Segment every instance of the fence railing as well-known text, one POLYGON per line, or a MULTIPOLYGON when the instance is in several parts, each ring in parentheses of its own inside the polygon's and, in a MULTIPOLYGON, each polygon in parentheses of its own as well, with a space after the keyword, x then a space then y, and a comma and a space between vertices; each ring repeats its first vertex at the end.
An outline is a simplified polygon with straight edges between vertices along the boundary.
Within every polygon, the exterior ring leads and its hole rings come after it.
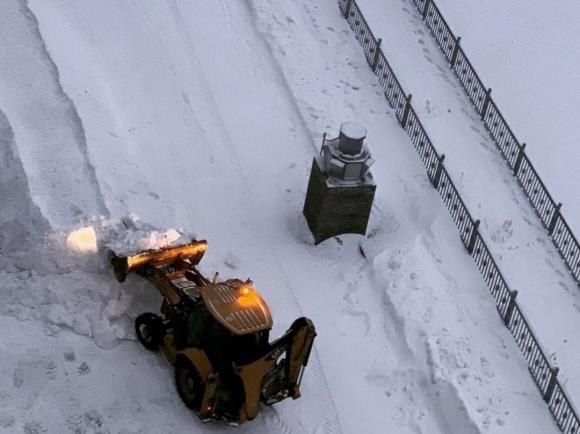
POLYGON ((481 119, 525 193, 576 281, 580 286, 580 244, 567 223, 561 212, 561 203, 556 203, 548 191, 531 162, 525 151, 525 143, 520 143, 516 137, 491 96, 491 89, 486 89, 482 81, 469 60, 460 44, 461 38, 454 35, 439 9, 433 0, 412 0, 418 10, 470 99, 481 119))
MULTIPOLYGON (((426 169, 428 178, 440 195, 460 233, 460 237, 467 251, 474 260, 484 279, 495 302, 498 311, 506 326, 514 337, 528 364, 529 371, 561 430, 566 434, 580 434, 580 419, 571 402, 557 378, 559 369, 551 366, 550 362, 517 302, 517 291, 511 290, 479 231, 479 220, 474 220, 461 197, 444 164, 445 156, 437 152, 411 103, 411 96, 406 94, 380 47, 381 41, 375 38, 355 0, 338 0, 340 9, 363 48, 366 59, 381 84, 387 101, 395 111, 396 116, 402 127, 408 134, 426 169)), ((441 27, 441 41, 449 42, 446 56, 461 58, 451 43, 449 27, 441 27)), ((475 83, 471 92, 477 101, 480 95, 477 87, 480 82, 474 71, 466 79, 467 84, 475 83)), ((558 221, 553 229, 560 228, 558 221)), ((490 92, 484 92, 488 97, 490 92)))

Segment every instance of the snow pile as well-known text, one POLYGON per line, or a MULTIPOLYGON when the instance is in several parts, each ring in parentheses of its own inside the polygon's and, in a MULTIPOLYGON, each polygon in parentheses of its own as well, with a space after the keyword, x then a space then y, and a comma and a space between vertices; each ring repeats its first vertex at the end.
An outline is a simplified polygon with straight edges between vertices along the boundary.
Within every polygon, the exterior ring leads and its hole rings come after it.
POLYGON ((156 309, 157 292, 139 279, 130 279, 125 288, 116 281, 110 268, 109 259, 112 251, 122 255, 189 242, 195 236, 172 229, 163 230, 140 220, 136 215, 129 215, 119 219, 96 218, 85 222, 78 228, 55 231, 46 236, 40 257, 30 263, 26 271, 12 266, 0 272, 2 303, 0 307, 0 313, 10 315, 22 320, 31 319, 42 320, 46 325, 46 333, 52 335, 59 333, 61 327, 67 327, 79 334, 92 337, 99 346, 105 348, 113 347, 121 339, 133 339, 132 319, 138 311, 134 305, 156 309))
POLYGON ((196 238, 196 235, 183 229, 176 229, 172 228, 162 229, 143 221, 135 214, 129 214, 118 219, 112 218, 97 217, 85 220, 72 228, 63 228, 50 232, 44 241, 41 271, 45 273, 59 273, 71 271, 80 268, 87 272, 99 273, 109 270, 111 255, 124 256, 133 255, 142 251, 159 249, 187 243, 196 238))
POLYGON ((125 256, 145 250, 151 250, 183 244, 191 241, 197 238, 195 234, 187 232, 183 229, 171 229, 161 230, 152 225, 140 220, 138 216, 133 213, 119 220, 102 226, 104 230, 100 230, 101 235, 101 250, 105 248, 115 252, 119 256, 125 256))

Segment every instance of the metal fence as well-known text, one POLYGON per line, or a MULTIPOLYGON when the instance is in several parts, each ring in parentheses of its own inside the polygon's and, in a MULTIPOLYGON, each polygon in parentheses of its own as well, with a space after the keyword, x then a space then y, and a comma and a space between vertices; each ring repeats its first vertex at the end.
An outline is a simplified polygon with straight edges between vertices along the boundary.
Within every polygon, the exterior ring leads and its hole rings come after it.
MULTIPOLYGON (((479 269, 489 289, 501 317, 527 360, 529 371, 561 430, 566 434, 580 434, 580 419, 557 377, 559 369, 552 366, 517 302, 517 291, 511 290, 479 231, 479 221, 473 218, 461 197, 444 164, 445 155, 438 153, 411 104, 411 96, 406 94, 380 47, 380 41, 374 37, 355 0, 338 0, 340 10, 363 47, 366 59, 378 78, 388 102, 395 111, 396 116, 402 127, 408 134, 426 169, 429 180, 440 195, 459 231, 462 242, 479 269)), ((428 24, 435 29, 435 33, 446 46, 444 53, 449 60, 455 58, 457 67, 465 66, 465 72, 461 71, 465 82, 470 86, 468 91, 473 102, 479 101, 483 113, 489 110, 501 118, 500 110, 485 108, 490 105, 489 91, 485 91, 477 75, 465 57, 457 49, 457 43, 444 21, 436 18, 434 5, 431 1, 425 10, 428 24), (433 16, 428 14, 433 10, 433 16)), ((522 155, 513 161, 521 166, 517 176, 523 176, 523 184, 527 184, 527 176, 535 172, 526 156, 522 155)), ((551 230, 557 234, 564 234, 567 227, 563 219, 559 217, 551 230)), ((553 208, 544 208, 549 210, 545 218, 552 224, 554 213, 553 208)), ((506 124, 505 130, 497 129, 505 134, 510 131, 506 124)), ((505 149, 511 149, 509 144, 506 138, 505 149)), ((530 189, 540 188, 532 182, 530 189)), ((548 196, 539 196, 545 201, 548 196)), ((420 3, 429 0, 416 0, 420 3)))
POLYGON ((491 96, 491 89, 486 89, 482 81, 460 45, 461 38, 454 35, 439 9, 433 0, 413 0, 422 17, 469 97, 481 119, 528 198, 577 283, 580 285, 580 244, 561 213, 561 203, 556 203, 548 191, 531 162, 525 151, 525 143, 519 142, 491 96))

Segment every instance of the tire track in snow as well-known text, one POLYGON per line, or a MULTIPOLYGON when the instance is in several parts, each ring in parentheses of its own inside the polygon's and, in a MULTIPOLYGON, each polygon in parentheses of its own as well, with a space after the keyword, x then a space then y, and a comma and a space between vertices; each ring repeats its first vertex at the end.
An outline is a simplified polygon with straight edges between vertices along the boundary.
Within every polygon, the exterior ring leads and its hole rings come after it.
MULTIPOLYGON (((195 63, 199 73, 197 78, 203 83, 202 88, 205 89, 205 99, 209 104, 214 114, 223 142, 228 148, 233 159, 233 169, 240 175, 242 187, 241 192, 246 197, 245 201, 249 203, 253 202, 251 195, 251 187, 242 165, 227 125, 222 116, 217 103, 213 95, 202 64, 198 56, 190 34, 181 12, 175 0, 171 0, 169 5, 177 25, 181 30, 181 32, 189 49, 192 59, 195 63)), ((333 433, 342 433, 343 431, 337 409, 332 396, 331 390, 325 375, 320 358, 314 347, 312 363, 317 367, 314 371, 319 377, 319 382, 325 390, 329 400, 330 407, 330 411, 333 415, 334 423, 327 421, 325 425, 328 429, 325 431, 333 433)), ((298 311, 302 314, 302 309, 289 280, 274 249, 272 249, 269 257, 274 260, 274 265, 279 272, 287 291, 298 311)), ((257 239, 265 238, 253 228, 251 229, 257 239)), ((230 6, 224 3, 225 8, 230 6)), ((270 244, 264 242, 263 245, 270 244)))
POLYGON ((4 41, 0 48, 0 73, 5 79, 0 85, 0 94, 6 114, 10 119, 33 198, 51 225, 55 226, 74 224, 81 218, 93 215, 109 215, 96 178, 95 169, 90 162, 83 124, 72 101, 62 87, 57 66, 50 56, 40 31, 38 21, 25 0, 11 0, 0 5, 0 37, 4 41))

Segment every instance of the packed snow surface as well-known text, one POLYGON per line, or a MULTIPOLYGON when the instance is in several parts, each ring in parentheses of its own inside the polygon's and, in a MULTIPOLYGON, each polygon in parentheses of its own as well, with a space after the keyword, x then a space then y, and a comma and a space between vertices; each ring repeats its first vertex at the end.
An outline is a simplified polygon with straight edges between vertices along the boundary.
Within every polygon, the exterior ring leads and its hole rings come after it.
MULTIPOLYGON (((519 291, 518 299, 548 357, 561 368, 560 377, 575 402, 580 402, 580 378, 576 374, 580 365, 580 339, 575 331, 580 328, 580 290, 540 221, 489 135, 431 35, 414 6, 373 0, 360 0, 359 4, 376 36, 388 41, 383 48, 407 91, 412 92, 414 105, 424 126, 438 150, 446 155, 445 163, 472 215, 481 221, 480 231, 510 287, 519 291)), ((570 190, 578 190, 574 184, 569 185, 570 190)))
MULTIPOLYGON (((160 355, 148 352, 135 343, 132 320, 138 313, 158 310, 160 300, 156 289, 133 275, 122 285, 115 280, 103 255, 108 249, 131 251, 190 240, 193 232, 210 243, 200 267, 202 273, 252 279, 274 313, 274 335, 282 333, 298 315, 312 317, 319 333, 302 385, 302 398, 264 409, 255 420, 238 428, 238 432, 283 433, 552 433, 559 432, 527 372, 525 361, 500 320, 477 269, 465 253, 450 218, 424 174, 424 170, 386 102, 335 2, 279 0, 189 2, 185 1, 98 2, 6 0, 0 4, 0 156, 0 194, 7 205, 0 208, 1 248, 0 303, 0 432, 155 433, 232 431, 220 423, 204 425, 182 405, 174 389, 171 368, 160 355), (369 145, 377 162, 372 170, 378 187, 367 236, 340 236, 315 247, 301 211, 313 156, 318 154, 323 131, 336 136, 342 121, 356 120, 367 128, 369 145)), ((524 242, 516 237, 506 244, 524 242)))
POLYGON ((494 98, 520 141, 527 142, 526 151, 555 200, 564 203, 562 211, 576 236, 580 233, 580 202, 578 192, 580 181, 580 154, 578 150, 577 127, 580 116, 580 88, 577 81, 580 74, 578 24, 580 20, 580 3, 573 0, 562 0, 554 7, 548 7, 540 2, 521 0, 510 1, 492 0, 470 3, 468 7, 463 0, 438 0, 439 7, 455 33, 462 36, 462 44, 469 58, 485 83, 493 88, 494 98))

